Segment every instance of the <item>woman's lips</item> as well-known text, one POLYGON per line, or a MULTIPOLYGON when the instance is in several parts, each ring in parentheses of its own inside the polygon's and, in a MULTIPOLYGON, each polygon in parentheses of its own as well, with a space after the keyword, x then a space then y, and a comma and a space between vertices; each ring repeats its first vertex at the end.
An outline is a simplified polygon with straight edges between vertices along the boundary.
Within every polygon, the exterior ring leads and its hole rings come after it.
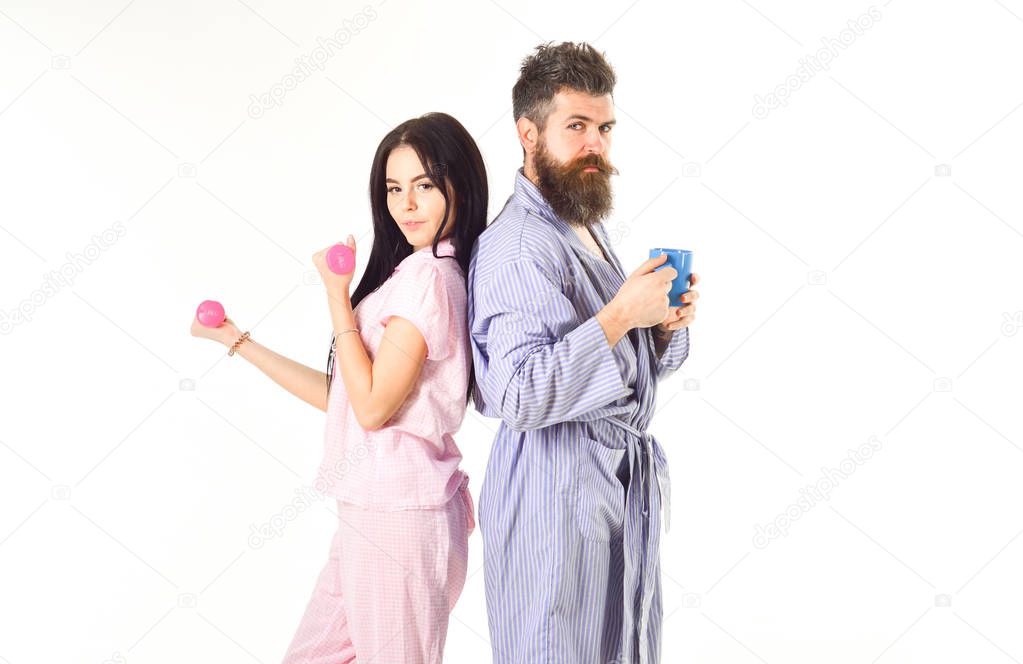
POLYGON ((416 229, 426 222, 421 221, 416 222, 407 222, 403 223, 403 227, 410 229, 416 229))

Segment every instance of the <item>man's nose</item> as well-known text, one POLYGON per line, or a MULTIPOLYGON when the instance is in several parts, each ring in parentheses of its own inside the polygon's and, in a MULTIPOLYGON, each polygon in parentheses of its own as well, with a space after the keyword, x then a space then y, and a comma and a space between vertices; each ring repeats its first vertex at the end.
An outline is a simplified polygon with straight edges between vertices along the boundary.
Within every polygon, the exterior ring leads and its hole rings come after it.
POLYGON ((584 149, 587 154, 601 154, 605 151, 605 147, 603 137, 598 129, 592 128, 587 131, 585 138, 584 149))

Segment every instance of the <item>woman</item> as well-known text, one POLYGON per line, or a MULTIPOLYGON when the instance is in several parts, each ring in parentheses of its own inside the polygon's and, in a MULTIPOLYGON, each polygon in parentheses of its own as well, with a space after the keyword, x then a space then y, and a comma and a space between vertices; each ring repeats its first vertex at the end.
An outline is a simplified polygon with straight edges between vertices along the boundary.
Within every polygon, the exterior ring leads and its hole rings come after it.
MULTIPOLYGON (((468 538, 475 525, 467 474, 457 469, 461 456, 452 436, 460 426, 474 383, 466 320, 466 277, 473 244, 486 225, 488 190, 484 164, 478 148, 463 126, 447 114, 432 113, 404 122, 384 137, 373 160, 369 188, 375 236, 367 268, 353 295, 349 296, 352 275, 337 275, 326 267, 326 248, 312 257, 326 288, 334 330, 326 374, 284 358, 242 335, 230 319, 213 331, 193 323, 193 334, 217 339, 238 352, 290 392, 327 412, 325 452, 315 487, 337 499, 339 522, 326 562, 284 661, 288 664, 338 664, 351 661, 441 663, 449 615, 465 582, 468 538)), ((356 243, 350 234, 346 243, 354 252, 356 243)))

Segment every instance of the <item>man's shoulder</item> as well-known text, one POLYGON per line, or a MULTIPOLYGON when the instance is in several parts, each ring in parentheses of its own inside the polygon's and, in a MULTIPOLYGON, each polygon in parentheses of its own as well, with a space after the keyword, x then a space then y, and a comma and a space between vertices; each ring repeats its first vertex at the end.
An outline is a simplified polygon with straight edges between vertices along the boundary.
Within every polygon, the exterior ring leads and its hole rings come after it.
POLYGON ((553 260, 560 260, 566 249, 565 241, 552 224, 512 197, 479 238, 475 258, 477 262, 492 266, 521 261, 530 261, 545 264, 553 260))

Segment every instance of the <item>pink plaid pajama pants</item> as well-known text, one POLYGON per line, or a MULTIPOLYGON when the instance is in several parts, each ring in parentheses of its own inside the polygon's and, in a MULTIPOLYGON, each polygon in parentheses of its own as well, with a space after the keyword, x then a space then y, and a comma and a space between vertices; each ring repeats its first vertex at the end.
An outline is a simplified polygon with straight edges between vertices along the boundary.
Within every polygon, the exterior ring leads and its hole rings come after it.
POLYGON ((369 510, 338 501, 339 525, 332 542, 327 563, 321 571, 298 628, 282 664, 441 664, 449 616, 464 586, 467 569, 468 538, 475 527, 472 499, 465 482, 445 507, 389 511, 369 510))

